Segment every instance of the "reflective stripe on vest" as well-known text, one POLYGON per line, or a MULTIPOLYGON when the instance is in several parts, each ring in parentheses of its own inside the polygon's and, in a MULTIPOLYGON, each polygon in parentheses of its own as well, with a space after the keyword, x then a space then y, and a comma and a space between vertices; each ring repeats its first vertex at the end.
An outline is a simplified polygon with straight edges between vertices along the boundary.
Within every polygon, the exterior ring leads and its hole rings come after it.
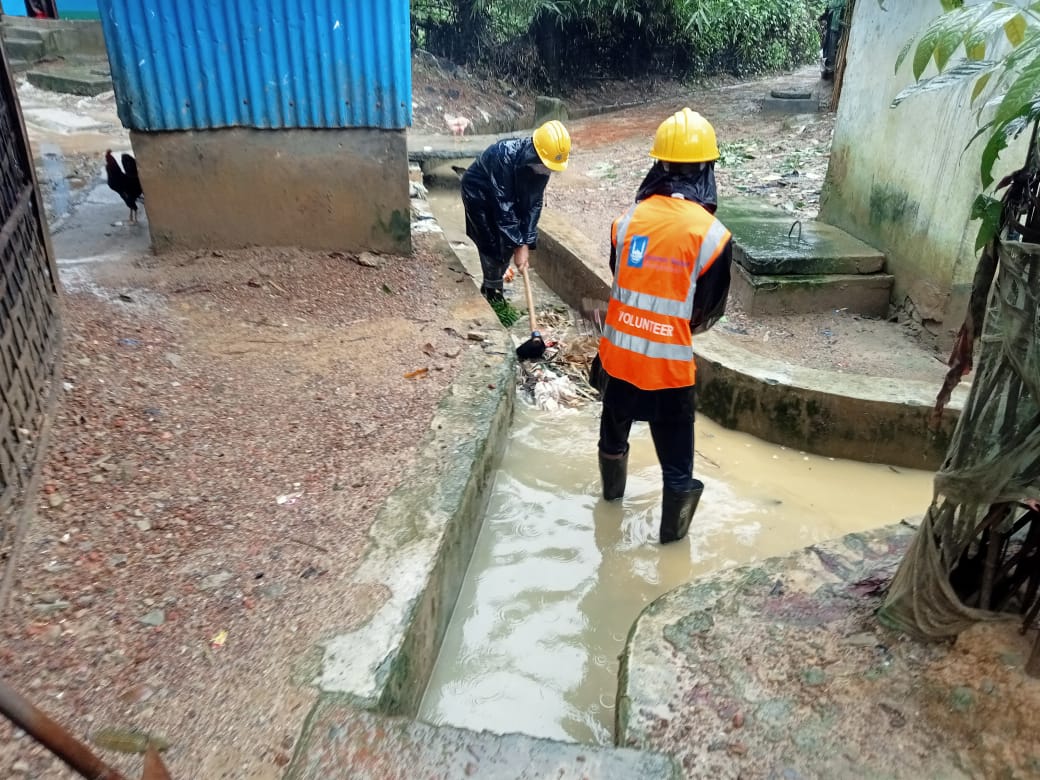
POLYGON ((729 231, 705 209, 690 201, 662 201, 663 196, 656 196, 632 207, 615 222, 614 239, 616 263, 611 303, 601 341, 601 358, 607 373, 648 390, 694 385, 695 371, 689 323, 693 310, 697 279, 715 260, 730 237, 729 231), (629 233, 638 209, 644 204, 638 222, 642 245, 634 263, 629 233), (682 299, 653 294, 647 288, 684 295, 682 299), (676 278, 675 273, 682 273, 682 281, 676 278), (632 330, 647 334, 637 336, 632 330))

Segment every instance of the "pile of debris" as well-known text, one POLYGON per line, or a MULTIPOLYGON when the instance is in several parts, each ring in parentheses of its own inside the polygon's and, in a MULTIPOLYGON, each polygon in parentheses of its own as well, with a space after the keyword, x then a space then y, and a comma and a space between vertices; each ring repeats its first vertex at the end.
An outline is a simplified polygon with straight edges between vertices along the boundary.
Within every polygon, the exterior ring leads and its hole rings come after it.
POLYGON ((556 340, 546 339, 546 351, 539 360, 517 362, 517 379, 523 400, 544 411, 557 411, 563 409, 576 409, 591 401, 599 401, 599 393, 589 382, 589 370, 598 348, 598 337, 591 326, 580 318, 555 310, 538 311, 539 326, 545 331, 560 334, 556 340))

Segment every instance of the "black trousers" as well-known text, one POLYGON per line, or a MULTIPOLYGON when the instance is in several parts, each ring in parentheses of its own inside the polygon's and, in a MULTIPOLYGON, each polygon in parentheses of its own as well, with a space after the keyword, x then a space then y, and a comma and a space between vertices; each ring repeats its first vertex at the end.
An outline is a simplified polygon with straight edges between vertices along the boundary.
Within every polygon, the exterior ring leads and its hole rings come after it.
MULTIPOLYGON (((675 492, 685 492, 691 489, 694 455, 694 419, 692 415, 685 415, 673 418, 653 420, 649 422, 652 439, 661 468, 664 488, 675 492)), ((601 412, 599 448, 602 453, 609 455, 622 455, 628 451, 628 440, 634 419, 605 403, 601 412)))
POLYGON ((504 258, 496 258, 481 252, 479 254, 483 277, 482 282, 482 289, 502 291, 504 288, 504 276, 509 267, 510 262, 512 258, 512 253, 507 254, 504 258))

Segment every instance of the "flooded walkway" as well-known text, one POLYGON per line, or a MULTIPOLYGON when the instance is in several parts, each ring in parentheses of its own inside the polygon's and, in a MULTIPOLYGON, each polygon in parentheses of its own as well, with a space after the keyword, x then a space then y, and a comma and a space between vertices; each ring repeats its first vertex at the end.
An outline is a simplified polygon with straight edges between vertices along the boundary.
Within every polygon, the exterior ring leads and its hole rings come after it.
MULTIPOLYGON (((930 500, 932 474, 807 455, 721 428, 703 416, 697 420, 696 474, 707 486, 688 538, 665 548, 656 543, 661 491, 660 472, 647 426, 638 423, 633 430, 629 478, 625 500, 609 504, 601 500, 596 457, 599 405, 551 414, 518 402, 512 429, 472 561, 418 717, 430 723, 601 744, 612 742, 618 658, 631 625, 645 605, 678 585, 718 569, 782 554, 845 533, 879 527, 922 512, 930 500)), ((469 268, 474 259, 462 232, 457 193, 431 193, 432 209, 469 268)), ((546 300, 544 286, 537 284, 539 300, 546 300)))
POLYGON ((636 425, 633 434, 628 490, 622 503, 600 501, 596 455, 598 405, 562 416, 518 404, 513 429, 463 589, 419 716, 428 722, 602 744, 612 741, 618 658, 629 628, 642 609, 661 594, 696 577, 721 568, 774 556, 850 532, 878 527, 921 512, 929 501, 932 475, 807 455, 720 428, 703 417, 698 420, 696 472, 707 486, 688 538, 666 548, 655 543, 660 501, 660 472, 646 425, 636 425))

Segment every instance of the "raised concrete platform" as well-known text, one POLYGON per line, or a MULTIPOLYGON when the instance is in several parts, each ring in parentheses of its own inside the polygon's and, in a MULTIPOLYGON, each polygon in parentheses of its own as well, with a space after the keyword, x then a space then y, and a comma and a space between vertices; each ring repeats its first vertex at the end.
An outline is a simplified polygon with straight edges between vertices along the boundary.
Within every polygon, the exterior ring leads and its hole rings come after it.
POLYGON ((104 37, 100 21, 68 19, 48 20, 9 16, 1 16, 0 21, 0 33, 4 37, 9 56, 32 63, 48 57, 104 57, 106 53, 104 37), (19 42, 12 48, 12 42, 19 42))
POLYGON ((44 68, 31 69, 27 74, 28 81, 36 87, 54 92, 91 97, 113 90, 113 83, 109 69, 90 65, 61 64, 44 68))
POLYGON ((746 313, 764 315, 824 312, 843 309, 856 314, 875 317, 888 317, 894 276, 881 273, 869 274, 763 275, 749 273, 743 266, 735 263, 731 280, 731 293, 746 313))
POLYGON ((719 207, 718 216, 734 235, 734 261, 738 267, 733 279, 733 294, 748 314, 776 314, 814 312, 843 308, 855 313, 873 316, 887 315, 894 277, 884 273, 885 258, 882 253, 835 227, 815 220, 799 221, 772 206, 747 198, 729 198, 719 207))
POLYGON ((500 736, 486 732, 478 733, 450 727, 437 727, 419 722, 364 713, 328 701, 319 706, 310 717, 286 780, 321 780, 350 777, 359 780, 411 780, 415 778, 478 778, 549 778, 565 780, 592 778, 637 778, 648 780, 673 780, 683 776, 670 757, 646 752, 563 743, 519 735, 500 736))
POLYGON ((1040 761, 1031 752, 1004 748, 1012 726, 995 715, 1009 707, 1019 714, 1022 739, 1035 745, 1027 730, 1033 710, 1019 709, 1040 686, 1022 671, 1033 638, 1018 636, 1016 620, 969 644, 919 644, 879 623, 875 615, 889 581, 913 536, 913 529, 899 525, 818 544, 786 556, 710 575, 678 588, 652 603, 635 622, 621 660, 617 714, 618 745, 670 752, 695 777, 814 778, 944 778, 1036 776, 1040 761))
POLYGON ((409 161, 419 163, 425 173, 430 168, 449 160, 474 159, 493 143, 504 138, 521 137, 529 135, 531 131, 482 135, 466 135, 458 137, 447 136, 438 134, 408 132, 407 143, 409 161))

